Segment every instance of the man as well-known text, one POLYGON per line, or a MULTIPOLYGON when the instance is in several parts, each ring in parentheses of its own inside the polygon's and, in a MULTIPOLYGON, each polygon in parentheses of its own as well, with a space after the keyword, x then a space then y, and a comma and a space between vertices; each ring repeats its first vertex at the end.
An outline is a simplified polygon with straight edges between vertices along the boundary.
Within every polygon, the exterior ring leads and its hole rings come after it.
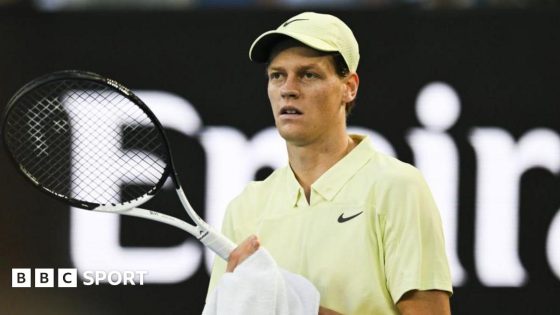
POLYGON ((273 172, 265 181, 252 183, 229 205, 223 224, 223 233, 241 245, 231 254, 228 262, 217 259, 213 268, 210 291, 224 272, 231 271, 260 246, 264 246, 282 268, 306 277, 316 286, 321 295, 321 314, 450 314, 449 297, 452 291, 440 218, 430 192, 422 177, 414 167, 375 151, 367 137, 346 134, 346 118, 354 103, 359 85, 357 70, 359 55, 358 45, 351 30, 338 18, 328 15, 306 12, 289 19, 273 31, 266 32, 255 40, 249 54, 252 61, 267 63, 268 93, 276 126, 286 143, 290 165, 273 172))

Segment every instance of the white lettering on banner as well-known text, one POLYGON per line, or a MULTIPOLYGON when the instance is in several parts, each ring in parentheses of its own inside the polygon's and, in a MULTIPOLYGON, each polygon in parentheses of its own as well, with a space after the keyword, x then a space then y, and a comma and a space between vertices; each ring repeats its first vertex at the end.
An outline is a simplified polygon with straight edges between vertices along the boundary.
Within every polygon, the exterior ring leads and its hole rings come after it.
POLYGON ((457 244, 458 234, 458 206, 459 158, 457 148, 453 140, 445 131, 454 125, 460 114, 460 101, 455 91, 449 85, 439 82, 435 82, 424 87, 420 92, 416 101, 416 110, 419 121, 424 125, 426 129, 416 128, 412 129, 407 136, 408 142, 413 151, 415 164, 422 172, 433 194, 442 218, 446 243, 446 249, 452 274, 453 285, 460 286, 465 282, 466 273, 459 260, 457 244))
MULTIPOLYGON (((534 129, 523 135, 516 144, 510 134, 503 130, 495 128, 475 128, 470 137, 471 142, 475 150, 478 165, 476 190, 477 198, 476 206, 475 239, 475 261, 480 281, 487 286, 522 286, 527 280, 527 273, 523 267, 518 255, 519 199, 520 179, 524 172, 531 168, 542 167, 556 174, 560 171, 560 138, 554 131, 543 129, 534 129)), ((560 246, 550 250, 555 252, 560 250, 560 246)), ((559 254, 548 253, 554 257, 559 254)))
MULTIPOLYGON (((527 281, 527 273, 522 266, 518 255, 519 211, 518 207, 520 176, 532 167, 544 167, 557 175, 560 171, 560 138, 553 130, 535 129, 528 132, 515 144, 510 134, 503 129, 475 127, 468 138, 475 150, 477 161, 475 247, 475 264, 478 278, 485 286, 521 286, 527 281)), ((273 127, 267 128, 248 138, 239 130, 226 126, 204 126, 193 106, 180 97, 164 92, 136 92, 152 109, 165 127, 174 129, 188 136, 197 136, 206 153, 207 160, 205 200, 205 221, 219 229, 227 205, 263 167, 278 168, 287 162, 284 142, 273 127)), ((416 103, 417 116, 424 128, 412 128, 405 137, 414 154, 415 165, 421 170, 434 194, 434 198, 440 209, 446 237, 446 245, 455 287, 466 283, 467 275, 458 257, 458 191, 460 158, 456 144, 446 131, 454 125, 460 115, 460 102, 457 93, 448 84, 437 82, 427 85, 420 91, 416 103)), ((71 257, 79 270, 149 270, 144 283, 174 283, 184 281, 193 275, 200 267, 203 253, 199 244, 192 240, 176 246, 161 248, 124 248, 118 243, 119 228, 119 216, 94 213, 73 209, 71 215, 71 257)), ((550 224, 547 240, 547 258, 553 272, 560 280, 560 209, 550 224)), ((349 132, 368 134, 379 151, 395 156, 395 149, 382 135, 362 127, 349 127, 349 132)), ((213 254, 205 250, 206 271, 210 269, 213 254)))
POLYGON ((559 209, 553 219, 548 231, 546 248, 547 252, 547 257, 552 270, 555 275, 560 279, 560 209, 559 209))
MULTIPOLYGON (((122 247, 119 242, 120 216, 112 214, 103 214, 90 212, 77 209, 71 209, 71 256, 75 265, 80 271, 87 270, 136 270, 140 269, 149 271, 145 281, 152 283, 171 283, 184 281, 195 273, 201 264, 202 252, 196 241, 190 239, 179 245, 162 248, 139 247, 131 248, 122 247)), ((187 135, 192 134, 200 129, 201 123, 197 113, 187 101, 172 94, 160 92, 138 92, 137 95, 148 104, 158 104, 151 107, 164 125, 187 135)), ((110 150, 121 150, 120 135, 115 135, 115 143, 106 149, 110 150)), ((81 185, 80 174, 78 169, 73 169, 73 185, 81 185)), ((74 132, 85 139, 89 139, 84 127, 80 132, 74 132)), ((83 184, 102 187, 105 183, 94 183, 89 182, 83 184)), ((75 104, 65 102, 65 108, 70 111, 75 104)), ((87 148, 87 141, 74 141, 74 145, 79 146, 83 143, 87 148)), ((75 151, 79 152, 86 151, 77 146, 75 151)), ((81 128, 76 123, 72 122, 74 128, 81 128)), ((124 121, 115 121, 114 124, 122 124, 124 121)))

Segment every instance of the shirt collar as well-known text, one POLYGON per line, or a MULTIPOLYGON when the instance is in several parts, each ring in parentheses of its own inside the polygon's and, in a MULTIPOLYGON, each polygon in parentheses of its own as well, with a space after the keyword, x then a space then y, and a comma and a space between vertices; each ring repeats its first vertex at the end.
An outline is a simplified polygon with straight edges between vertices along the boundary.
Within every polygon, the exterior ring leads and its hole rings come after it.
POLYGON ((303 188, 302 188, 297 180, 293 171, 289 165, 287 166, 286 177, 287 181, 286 182, 289 195, 290 206, 295 207, 298 205, 298 201, 301 200, 305 199, 303 188))
MULTIPOLYGON (((331 201, 347 182, 351 178, 355 175, 358 171, 373 155, 375 151, 371 142, 367 136, 355 135, 351 135, 354 141, 359 143, 357 146, 328 170, 311 185, 311 190, 316 193, 326 200, 331 201)), ((299 201, 305 199, 304 192, 291 169, 288 165, 287 170, 287 189, 291 206, 297 206, 299 201)), ((315 203, 313 199, 311 203, 315 203)))

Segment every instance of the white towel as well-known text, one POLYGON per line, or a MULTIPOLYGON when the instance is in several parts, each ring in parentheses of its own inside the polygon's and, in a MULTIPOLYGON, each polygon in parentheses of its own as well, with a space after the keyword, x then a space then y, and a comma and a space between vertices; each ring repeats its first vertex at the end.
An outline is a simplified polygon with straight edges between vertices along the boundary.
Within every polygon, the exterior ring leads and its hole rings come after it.
POLYGON ((260 248, 239 265, 232 273, 225 273, 220 280, 208 299, 202 314, 207 315, 268 315, 318 315, 320 296, 313 284, 303 277, 278 268, 277 264, 271 256, 264 248, 260 248))

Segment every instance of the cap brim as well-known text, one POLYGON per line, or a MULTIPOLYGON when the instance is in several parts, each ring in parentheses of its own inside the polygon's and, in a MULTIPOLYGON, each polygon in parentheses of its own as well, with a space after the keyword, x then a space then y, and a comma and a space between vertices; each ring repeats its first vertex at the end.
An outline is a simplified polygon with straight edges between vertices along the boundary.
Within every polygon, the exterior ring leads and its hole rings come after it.
POLYGON ((304 44, 305 45, 320 51, 327 51, 325 52, 337 51, 337 48, 323 41, 313 37, 301 34, 285 32, 275 30, 264 33, 254 41, 249 51, 249 57, 251 61, 265 63, 263 62, 268 62, 271 51, 279 40, 287 38, 292 38, 304 44))

